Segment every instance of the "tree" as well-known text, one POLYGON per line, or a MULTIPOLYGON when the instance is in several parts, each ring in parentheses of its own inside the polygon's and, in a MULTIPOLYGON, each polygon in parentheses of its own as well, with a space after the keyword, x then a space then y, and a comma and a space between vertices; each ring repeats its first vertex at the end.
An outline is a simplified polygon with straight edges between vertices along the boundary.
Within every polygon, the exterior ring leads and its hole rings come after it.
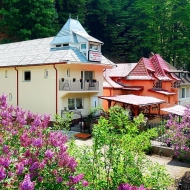
POLYGON ((57 16, 54 6, 54 2, 51 0, 26 0, 28 1, 17 0, 11 1, 7 0, 3 0, 2 2, 3 6, 1 10, 0 9, 0 14, 3 15, 3 19, 0 20, 0 25, 3 31, 8 34, 9 37, 14 41, 33 39, 47 37, 55 34, 55 20, 57 16))
POLYGON ((84 23, 86 12, 86 1, 88 0, 55 0, 55 6, 58 16, 58 21, 59 27, 62 27, 64 24, 68 19, 70 17, 74 19, 79 19, 82 24, 84 23))
MULTIPOLYGON (((76 157, 79 163, 77 170, 80 173, 84 173, 87 181, 89 182, 89 189, 98 189, 96 190, 105 189, 128 189, 129 185, 127 184, 133 185, 143 188, 142 184, 149 189, 164 189, 171 184, 170 176, 168 175, 163 167, 153 163, 147 159, 144 153, 151 145, 150 138, 157 135, 155 129, 148 130, 140 133, 139 126, 146 123, 145 117, 141 114, 133 121, 129 120, 128 112, 119 106, 114 106, 109 109, 107 114, 100 117, 97 124, 94 125, 92 134, 93 136, 93 146, 75 147, 73 142, 69 144, 69 153, 75 157, 76 157), (122 185, 118 188, 121 183, 122 185)), ((138 189, 135 187, 131 187, 130 189, 138 189)))

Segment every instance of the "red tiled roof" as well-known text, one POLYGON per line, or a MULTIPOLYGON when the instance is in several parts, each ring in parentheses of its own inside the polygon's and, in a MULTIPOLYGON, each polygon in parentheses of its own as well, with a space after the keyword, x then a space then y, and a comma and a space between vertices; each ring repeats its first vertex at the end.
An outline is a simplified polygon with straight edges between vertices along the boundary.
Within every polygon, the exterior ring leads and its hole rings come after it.
POLYGON ((147 70, 143 61, 143 59, 140 59, 140 60, 134 68, 129 74, 128 77, 130 78, 131 76, 135 77, 133 76, 140 76, 145 77, 143 76, 149 77, 148 71, 147 70))
POLYGON ((128 104, 141 106, 157 104, 161 104, 166 102, 166 101, 156 98, 148 96, 140 96, 134 95, 130 94, 132 95, 125 95, 111 96, 107 97, 109 96, 104 96, 98 97, 102 99, 103 99, 117 102, 122 103, 128 104))
POLYGON ((144 62, 146 68, 151 71, 155 72, 155 70, 150 60, 146 58, 142 58, 144 62))
POLYGON ((154 56, 150 58, 150 60, 155 69, 156 73, 155 71, 154 76, 160 80, 172 80, 165 74, 164 70, 169 71, 169 69, 167 65, 160 55, 159 54, 155 54, 154 56))

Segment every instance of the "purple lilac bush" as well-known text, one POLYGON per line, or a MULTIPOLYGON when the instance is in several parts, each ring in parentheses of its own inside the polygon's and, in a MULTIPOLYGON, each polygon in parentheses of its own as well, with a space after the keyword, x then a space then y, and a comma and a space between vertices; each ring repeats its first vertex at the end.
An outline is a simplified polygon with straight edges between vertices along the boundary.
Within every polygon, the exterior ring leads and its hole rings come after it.
POLYGON ((180 121, 178 116, 176 116, 170 115, 170 119, 168 120, 166 125, 168 128, 167 132, 168 138, 167 142, 172 144, 173 147, 175 152, 175 155, 179 157, 184 157, 189 153, 190 147, 190 109, 188 108, 187 108, 184 113, 180 121))
POLYGON ((126 183, 127 184, 120 184, 120 185, 117 190, 149 190, 143 187, 145 186, 141 185, 140 187, 132 186, 126 183))
POLYGON ((18 107, 7 106, 6 97, 4 94, 0 98, 0 168, 0 185, 1 189, 6 189, 14 188, 22 190, 31 190, 40 188, 45 189, 65 189, 66 186, 69 189, 81 189, 88 186, 88 181, 83 180, 84 176, 83 174, 76 174, 77 161, 67 153, 67 136, 59 131, 52 131, 47 127, 50 120, 50 115, 42 115, 34 114, 29 111, 27 112, 18 107))

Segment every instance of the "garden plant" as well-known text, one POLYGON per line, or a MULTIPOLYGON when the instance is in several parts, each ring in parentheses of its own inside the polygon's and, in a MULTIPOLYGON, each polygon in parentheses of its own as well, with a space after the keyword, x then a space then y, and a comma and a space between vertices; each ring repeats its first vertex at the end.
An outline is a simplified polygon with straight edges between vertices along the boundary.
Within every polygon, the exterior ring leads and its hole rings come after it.
POLYGON ((151 145, 150 138, 155 137, 158 135, 155 129, 148 130, 143 132, 138 129, 143 127, 142 126, 146 124, 146 118, 141 114, 132 121, 129 119, 128 114, 121 106, 115 106, 110 108, 105 116, 101 116, 97 123, 93 127, 93 146, 76 146, 74 142, 70 142, 69 150, 70 154, 74 156, 78 162, 77 172, 85 174, 85 178, 89 183, 88 189, 94 189, 98 190, 107 189, 129 190, 144 189, 153 189, 157 190, 166 189, 172 182, 169 175, 167 173, 165 167, 153 163, 146 157, 145 152, 148 151, 151 145))
POLYGON ((190 144, 190 110, 188 107, 181 118, 178 118, 181 116, 175 116, 171 114, 170 115, 170 119, 168 120, 166 125, 168 128, 167 132, 168 136, 168 143, 172 143, 171 144, 174 149, 175 154, 179 159, 180 160, 184 160, 188 161, 190 160, 186 158, 189 158, 190 144))
POLYGON ((29 111, 27 112, 18 107, 15 108, 7 105, 6 96, 2 95, 0 98, 0 166, 0 189, 10 189, 31 190, 36 189, 51 190, 59 189, 63 190, 74 189, 82 189, 88 186, 88 182, 83 179, 84 175, 76 172, 77 162, 67 151, 68 147, 66 144, 68 141, 67 136, 60 131, 52 131, 48 126, 50 119, 49 115, 42 116, 37 114, 34 114, 29 111))

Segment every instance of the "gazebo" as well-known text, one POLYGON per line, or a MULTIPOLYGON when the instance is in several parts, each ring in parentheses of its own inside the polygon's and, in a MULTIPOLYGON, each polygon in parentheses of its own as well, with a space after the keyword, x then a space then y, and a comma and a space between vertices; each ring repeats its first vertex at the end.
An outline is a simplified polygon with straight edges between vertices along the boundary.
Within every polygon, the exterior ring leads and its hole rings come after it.
POLYGON ((156 114, 160 115, 160 104, 165 103, 166 103, 166 101, 156 98, 148 96, 140 96, 134 95, 130 94, 132 95, 126 95, 108 96, 101 96, 98 98, 103 99, 108 101, 108 107, 109 109, 112 105, 112 102, 114 102, 114 105, 118 103, 122 105, 122 107, 127 108, 128 108, 133 112, 134 116, 136 116, 141 112, 145 114, 146 113, 150 118, 150 115, 153 110, 154 114, 156 109, 158 113, 156 114))

